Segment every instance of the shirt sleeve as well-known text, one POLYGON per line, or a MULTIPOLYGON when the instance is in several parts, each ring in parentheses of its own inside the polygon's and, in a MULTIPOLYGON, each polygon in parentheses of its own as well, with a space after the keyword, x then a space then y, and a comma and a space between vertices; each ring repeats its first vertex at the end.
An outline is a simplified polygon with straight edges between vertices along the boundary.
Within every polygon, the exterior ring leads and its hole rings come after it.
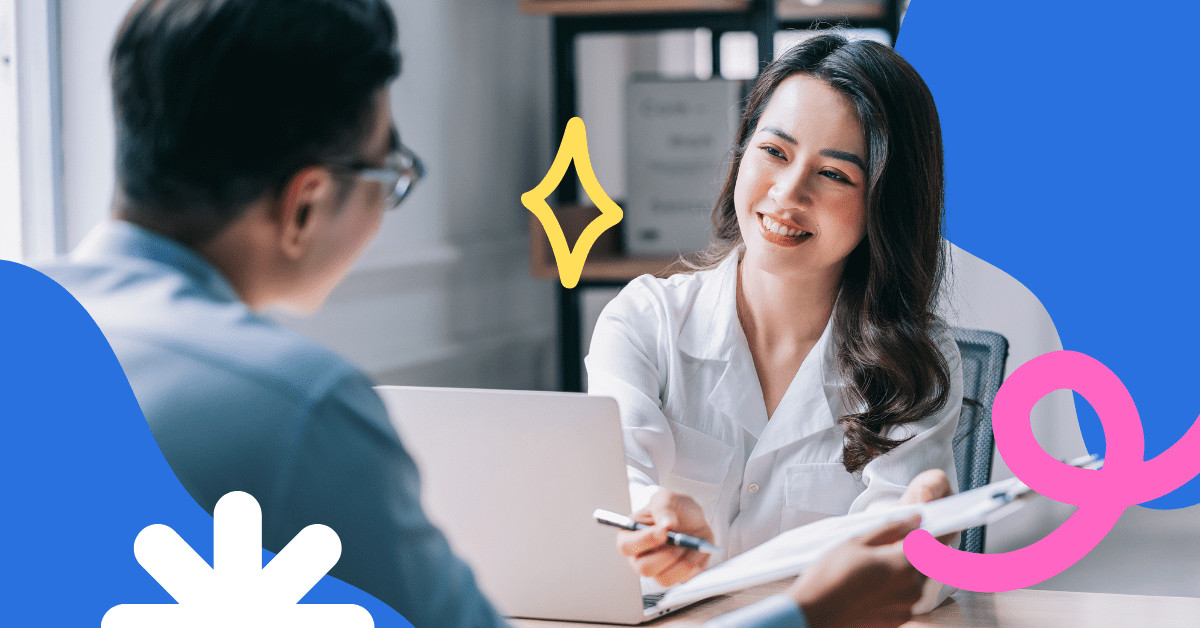
POLYGON ((958 479, 954 459, 953 442, 961 410, 963 391, 962 365, 956 343, 945 325, 939 324, 932 335, 948 364, 950 376, 950 388, 946 405, 937 413, 911 424, 890 427, 883 435, 895 439, 910 439, 888 453, 873 460, 865 466, 862 472, 862 482, 867 486, 851 505, 849 513, 862 512, 893 505, 902 495, 913 478, 922 471, 935 468, 943 469, 950 480, 952 492, 958 493, 958 479))
POLYGON ((794 600, 783 594, 777 594, 751 605, 713 619, 705 623, 702 628, 807 628, 807 623, 803 613, 794 600))
POLYGON ((286 477, 275 509, 264 503, 264 541, 275 551, 307 524, 322 523, 332 528, 342 540, 342 554, 330 574, 372 595, 392 607, 417 628, 436 627, 473 628, 499 627, 505 624, 478 589, 468 566, 453 555, 444 536, 429 521, 421 509, 418 470, 388 420, 386 409, 366 377, 357 372, 340 383, 312 408, 298 439, 291 474, 286 477), (286 514, 268 519, 267 512, 286 514))
POLYGON ((621 417, 632 508, 639 511, 659 488, 661 474, 669 473, 674 463, 676 452, 674 437, 663 411, 662 397, 666 379, 659 367, 663 362, 658 349, 664 344, 660 336, 664 327, 661 314, 649 292, 636 279, 605 307, 596 325, 586 360, 589 394, 610 397, 617 401, 621 417))

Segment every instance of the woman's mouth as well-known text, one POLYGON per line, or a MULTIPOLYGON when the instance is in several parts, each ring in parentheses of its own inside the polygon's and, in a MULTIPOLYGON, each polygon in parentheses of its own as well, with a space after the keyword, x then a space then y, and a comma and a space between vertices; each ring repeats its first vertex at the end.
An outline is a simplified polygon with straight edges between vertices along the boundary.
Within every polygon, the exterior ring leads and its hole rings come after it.
POLYGON ((796 246, 810 238, 813 234, 797 227, 782 224, 773 218, 764 214, 758 214, 760 224, 763 230, 763 236, 767 241, 780 246, 796 246))

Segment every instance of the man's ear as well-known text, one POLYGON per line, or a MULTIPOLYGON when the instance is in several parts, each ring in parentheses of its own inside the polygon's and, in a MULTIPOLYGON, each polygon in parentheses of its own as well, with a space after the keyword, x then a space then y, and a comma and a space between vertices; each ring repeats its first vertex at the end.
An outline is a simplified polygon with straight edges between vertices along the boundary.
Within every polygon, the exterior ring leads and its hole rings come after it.
POLYGON ((334 183, 332 175, 325 167, 313 166, 297 172, 288 183, 279 199, 274 217, 276 222, 276 232, 281 251, 286 258, 293 261, 301 259, 307 251, 317 230, 316 216, 332 204, 334 195, 334 183))

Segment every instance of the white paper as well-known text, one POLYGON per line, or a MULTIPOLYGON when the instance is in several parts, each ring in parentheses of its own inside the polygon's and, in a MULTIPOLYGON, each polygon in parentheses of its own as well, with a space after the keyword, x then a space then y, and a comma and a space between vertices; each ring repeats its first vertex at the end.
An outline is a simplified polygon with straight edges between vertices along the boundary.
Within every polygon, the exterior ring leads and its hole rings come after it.
POLYGON ((922 516, 921 528, 937 537, 987 524, 1012 512, 1023 503, 998 499, 996 495, 1004 493, 1014 494, 1028 489, 1018 479, 1012 478, 932 502, 899 506, 842 516, 829 517, 788 531, 761 545, 703 572, 690 580, 670 588, 657 606, 672 607, 798 575, 827 552, 845 541, 868 533, 890 522, 907 519, 917 512, 922 516))

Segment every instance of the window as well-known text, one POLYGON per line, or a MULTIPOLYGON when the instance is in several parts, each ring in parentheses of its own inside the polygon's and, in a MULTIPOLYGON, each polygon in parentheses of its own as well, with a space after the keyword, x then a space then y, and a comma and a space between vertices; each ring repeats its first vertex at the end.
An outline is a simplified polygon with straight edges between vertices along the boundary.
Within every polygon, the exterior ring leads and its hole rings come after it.
POLYGON ((15 0, 0 0, 0 259, 19 261, 22 257, 19 132, 16 63, 16 29, 15 0))
POLYGON ((60 190, 62 162, 59 49, 59 0, 0 0, 0 258, 28 263, 47 260, 65 251, 62 240, 61 219, 63 215, 60 190))

